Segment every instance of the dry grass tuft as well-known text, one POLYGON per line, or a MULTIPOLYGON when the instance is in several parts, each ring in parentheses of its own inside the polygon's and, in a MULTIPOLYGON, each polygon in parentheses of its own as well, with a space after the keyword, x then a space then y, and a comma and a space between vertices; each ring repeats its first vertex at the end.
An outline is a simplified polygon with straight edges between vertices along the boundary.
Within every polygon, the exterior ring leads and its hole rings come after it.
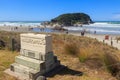
POLYGON ((11 65, 14 61, 16 55, 17 57, 18 53, 19 52, 11 52, 7 50, 0 50, 0 80, 14 80, 16 79, 4 73, 4 70, 10 67, 10 63, 11 65))
POLYGON ((64 49, 65 53, 73 55, 77 55, 79 53, 79 49, 77 45, 76 44, 70 43, 71 44, 66 44, 64 49))

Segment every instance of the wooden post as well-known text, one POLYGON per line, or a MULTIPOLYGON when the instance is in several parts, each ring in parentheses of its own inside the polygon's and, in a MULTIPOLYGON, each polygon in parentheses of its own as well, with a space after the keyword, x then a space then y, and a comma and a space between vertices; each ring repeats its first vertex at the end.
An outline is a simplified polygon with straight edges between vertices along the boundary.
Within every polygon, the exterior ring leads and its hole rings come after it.
POLYGON ((14 51, 14 42, 15 42, 14 38, 10 38, 10 50, 13 51, 14 51))

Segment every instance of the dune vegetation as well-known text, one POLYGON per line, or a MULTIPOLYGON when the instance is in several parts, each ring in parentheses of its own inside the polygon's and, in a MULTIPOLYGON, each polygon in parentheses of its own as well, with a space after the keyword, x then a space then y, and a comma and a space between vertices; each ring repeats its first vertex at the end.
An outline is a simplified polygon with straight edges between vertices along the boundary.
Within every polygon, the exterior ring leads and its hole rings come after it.
MULTIPOLYGON (((119 59, 120 53, 120 51, 118 49, 103 43, 96 40, 97 39, 93 39, 86 37, 81 37, 70 35, 58 35, 54 34, 53 39, 53 45, 54 51, 60 59, 61 61, 65 63, 65 65, 72 67, 74 66, 76 69, 76 70, 84 72, 91 78, 91 77, 94 78, 90 80, 107 80, 110 78, 112 79, 113 80, 117 80, 112 78, 118 77, 116 78, 119 79, 119 69, 120 69, 119 65, 120 57, 119 59), (93 74, 92 72, 93 70, 93 74), (109 74, 109 78, 108 77, 109 74), (105 78, 107 77, 107 79, 105 78), (77 62, 79 63, 76 63, 77 62), (106 74, 108 75, 105 75, 106 74)), ((78 80, 88 80, 90 79, 85 79, 81 78, 86 76, 85 75, 84 75, 80 77, 79 78, 78 80)), ((72 78, 75 80, 77 80, 77 79, 72 78)), ((68 80, 70 79, 65 79, 68 80)), ((88 77, 87 75, 86 77, 88 77)))
MULTIPOLYGON (((75 36, 66 34, 51 34, 53 38, 53 51, 55 55, 56 55, 61 62, 61 64, 68 67, 68 69, 63 70, 59 72, 55 75, 51 77, 48 77, 48 80, 110 80, 119 80, 120 72, 119 73, 120 67, 119 63, 120 59, 119 57, 120 55, 120 51, 116 48, 115 48, 91 38, 79 36, 75 36), (77 72, 81 72, 82 74, 83 75, 74 74, 72 74, 77 72)), ((10 64, 14 62, 14 57, 19 54, 20 44, 19 33, 9 32, 0 32, 0 54, 0 80, 18 80, 14 78, 10 76, 9 76, 3 72, 5 69, 9 68, 10 64), (11 51, 11 37, 14 38, 15 43, 14 46, 15 46, 14 51, 11 51)))

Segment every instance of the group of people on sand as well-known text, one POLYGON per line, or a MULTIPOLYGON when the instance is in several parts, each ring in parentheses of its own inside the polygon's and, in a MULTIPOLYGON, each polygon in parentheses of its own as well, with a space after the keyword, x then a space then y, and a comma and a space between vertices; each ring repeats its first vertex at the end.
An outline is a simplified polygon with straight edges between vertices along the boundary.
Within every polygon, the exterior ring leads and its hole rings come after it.
POLYGON ((81 36, 84 36, 86 31, 85 29, 81 31, 81 36))
MULTIPOLYGON (((81 31, 81 36, 84 36, 85 32, 85 30, 83 31, 81 31)), ((70 32, 67 30, 66 33, 67 34, 70 32)))
MULTIPOLYGON (((84 36, 86 31, 84 30, 82 31, 81 32, 81 36, 84 36)), ((67 30, 66 33, 67 34, 70 32, 67 30)))
POLYGON ((81 31, 81 36, 84 36, 85 32, 86 31, 81 31))
MULTIPOLYGON (((81 31, 81 36, 84 36, 86 31, 85 29, 81 31)), ((98 32, 94 31, 94 35, 95 34, 98 32)))

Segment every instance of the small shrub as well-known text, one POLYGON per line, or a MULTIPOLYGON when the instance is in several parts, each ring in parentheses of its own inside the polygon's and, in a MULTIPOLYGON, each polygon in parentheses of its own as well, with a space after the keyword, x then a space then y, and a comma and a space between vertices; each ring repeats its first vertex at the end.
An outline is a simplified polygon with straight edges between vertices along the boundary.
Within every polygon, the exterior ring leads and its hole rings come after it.
POLYGON ((87 50, 84 49, 86 48, 82 49, 82 47, 80 51, 79 58, 80 62, 86 62, 84 61, 88 58, 88 54, 87 50))
POLYGON ((65 53, 73 55, 77 55, 79 53, 79 49, 77 45, 72 43, 68 44, 66 44, 64 50, 65 48, 65 53))
POLYGON ((0 49, 3 49, 5 46, 5 42, 1 40, 0 41, 0 49))
POLYGON ((85 63, 86 58, 87 60, 86 56, 80 56, 79 59, 79 61, 83 63, 84 61, 85 63))
POLYGON ((85 62, 90 56, 94 54, 94 49, 90 48, 80 48, 79 58, 80 62, 85 62))
POLYGON ((119 70, 120 72, 120 65, 117 63, 119 63, 118 60, 119 60, 118 57, 112 54, 106 54, 108 53, 105 54, 103 60, 104 58, 104 62, 105 66, 110 73, 115 76, 118 72, 119 70))

